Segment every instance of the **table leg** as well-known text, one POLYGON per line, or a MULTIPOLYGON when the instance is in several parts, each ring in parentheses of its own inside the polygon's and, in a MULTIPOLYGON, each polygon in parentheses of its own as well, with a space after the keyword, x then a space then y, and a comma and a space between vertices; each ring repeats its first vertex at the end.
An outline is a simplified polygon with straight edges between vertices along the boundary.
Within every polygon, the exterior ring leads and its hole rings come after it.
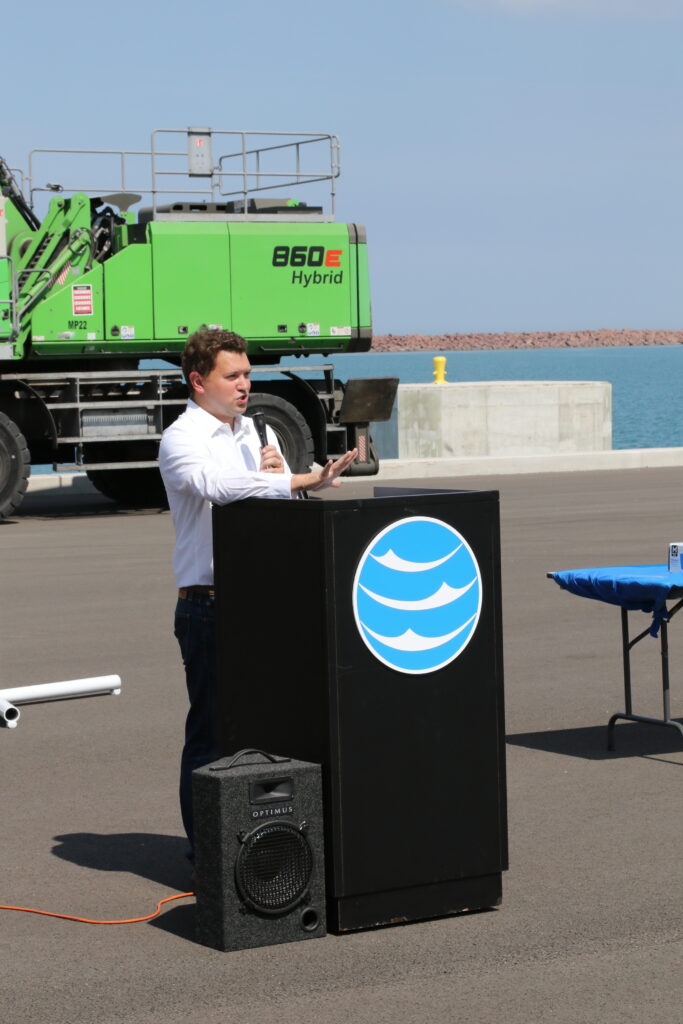
POLYGON ((623 658, 625 705, 626 713, 632 714, 632 695, 631 682, 630 659, 629 629, 628 626, 628 613, 626 607, 621 607, 622 636, 623 658))
MULTIPOLYGON (((630 648, 646 635, 648 630, 641 634, 631 643, 629 639, 628 620, 628 612, 623 606, 621 610, 622 624, 622 640, 625 702, 626 711, 622 713, 616 713, 611 716, 607 729, 607 747, 609 751, 614 751, 614 727, 617 720, 626 720, 673 727, 683 736, 683 726, 678 722, 672 719, 670 713, 670 696, 668 650, 668 633, 667 622, 663 619, 660 629, 660 645, 664 717, 661 719, 634 714, 632 710, 632 699, 630 657, 630 648)), ((676 605, 676 612, 680 605, 676 605)))

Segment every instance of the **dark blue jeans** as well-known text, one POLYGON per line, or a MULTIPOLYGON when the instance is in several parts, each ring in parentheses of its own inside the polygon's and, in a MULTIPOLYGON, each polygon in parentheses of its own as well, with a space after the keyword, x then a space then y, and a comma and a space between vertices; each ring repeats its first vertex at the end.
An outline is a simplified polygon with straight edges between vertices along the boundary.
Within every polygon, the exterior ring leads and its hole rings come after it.
POLYGON ((190 844, 190 856, 193 856, 194 838, 192 803, 192 772, 219 757, 213 734, 213 723, 215 719, 216 692, 215 681, 215 643, 214 598, 208 595, 194 595, 187 599, 179 599, 176 607, 174 632, 179 643, 185 670, 190 706, 185 725, 185 740, 181 760, 180 783, 180 803, 183 822, 190 844))

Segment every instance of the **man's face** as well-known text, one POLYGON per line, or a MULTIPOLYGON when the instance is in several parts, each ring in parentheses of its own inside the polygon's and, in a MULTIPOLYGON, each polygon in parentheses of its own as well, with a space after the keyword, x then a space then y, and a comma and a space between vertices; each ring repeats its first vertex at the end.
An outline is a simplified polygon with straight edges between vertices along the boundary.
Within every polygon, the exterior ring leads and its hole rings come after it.
POLYGON ((234 426, 235 416, 243 414, 246 410, 251 384, 250 378, 251 366, 246 354, 222 350, 218 353, 213 370, 206 376, 202 376, 196 371, 190 372, 190 383, 194 390, 193 399, 198 405, 221 421, 234 426))

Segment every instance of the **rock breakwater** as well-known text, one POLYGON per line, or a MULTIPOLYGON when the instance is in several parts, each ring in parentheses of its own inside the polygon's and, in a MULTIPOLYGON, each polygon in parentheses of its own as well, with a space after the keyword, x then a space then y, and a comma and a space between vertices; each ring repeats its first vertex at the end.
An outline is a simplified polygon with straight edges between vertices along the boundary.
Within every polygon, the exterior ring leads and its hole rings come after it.
POLYGON ((683 330, 619 330, 601 329, 592 331, 557 332, 450 334, 432 336, 416 334, 402 335, 375 335, 372 347, 374 351, 448 351, 565 348, 579 348, 683 345, 683 330))

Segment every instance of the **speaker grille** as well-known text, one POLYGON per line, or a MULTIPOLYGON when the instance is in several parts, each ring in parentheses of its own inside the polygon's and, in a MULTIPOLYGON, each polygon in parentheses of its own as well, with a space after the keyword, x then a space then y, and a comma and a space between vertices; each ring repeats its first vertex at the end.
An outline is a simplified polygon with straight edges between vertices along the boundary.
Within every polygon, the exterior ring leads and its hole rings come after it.
POLYGON ((244 838, 236 860, 235 869, 237 886, 241 896, 252 909, 269 914, 284 913, 301 901, 308 888, 313 868, 313 854, 307 838, 299 828, 288 822, 269 822, 258 827, 244 838))

